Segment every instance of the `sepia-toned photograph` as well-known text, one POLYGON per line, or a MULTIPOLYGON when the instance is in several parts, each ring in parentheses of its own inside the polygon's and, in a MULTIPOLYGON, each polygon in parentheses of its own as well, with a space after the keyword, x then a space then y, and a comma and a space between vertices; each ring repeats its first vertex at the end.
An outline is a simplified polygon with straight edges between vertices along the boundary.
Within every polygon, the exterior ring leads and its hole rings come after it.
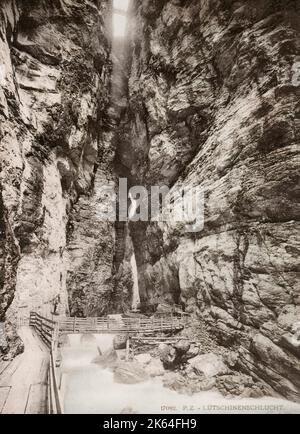
POLYGON ((300 0, 0 0, 0 415, 98 415, 99 430, 200 429, 200 415, 234 414, 300 414, 300 0))

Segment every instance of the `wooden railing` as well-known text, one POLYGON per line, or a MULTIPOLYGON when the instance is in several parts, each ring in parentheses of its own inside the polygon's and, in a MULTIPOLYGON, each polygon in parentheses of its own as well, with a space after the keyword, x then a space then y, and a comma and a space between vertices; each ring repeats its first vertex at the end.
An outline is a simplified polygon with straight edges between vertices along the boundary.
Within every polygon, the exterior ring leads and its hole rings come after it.
POLYGON ((89 333, 128 333, 132 335, 143 335, 166 332, 175 332, 183 329, 190 318, 184 317, 169 316, 157 318, 122 318, 118 319, 110 318, 82 318, 54 317, 51 319, 34 312, 30 312, 29 325, 34 328, 50 350, 50 361, 48 375, 48 413, 53 414, 63 414, 63 409, 59 386, 57 381, 58 377, 56 366, 57 351, 59 334, 65 333, 72 334, 76 333, 80 334, 89 333))
POLYGON ((50 354, 50 359, 48 375, 48 414, 63 414, 63 408, 58 381, 58 377, 56 368, 55 364, 56 358, 56 346, 53 342, 50 354))
POLYGON ((35 328, 41 338, 45 343, 48 347, 50 349, 51 349, 54 333, 56 325, 57 327, 57 322, 53 320, 40 315, 40 314, 33 312, 30 313, 29 325, 35 328))
POLYGON ((189 319, 188 317, 183 317, 179 318, 175 316, 169 316, 157 318, 123 318, 119 319, 107 318, 83 318, 59 317, 55 320, 44 317, 36 313, 32 312, 30 315, 30 325, 36 329, 49 348, 50 348, 55 328, 60 333, 113 333, 122 332, 131 333, 170 332, 180 330, 186 325, 189 319))
POLYGON ((124 318, 120 320, 116 320, 104 318, 60 318, 58 323, 59 331, 61 332, 76 333, 112 333, 123 332, 135 334, 136 333, 164 332, 180 330, 185 326, 187 320, 174 317, 172 318, 155 318, 151 319, 131 318, 124 318))
POLYGON ((60 395, 60 391, 58 385, 58 376, 55 364, 57 351, 58 333, 58 323, 51 319, 42 316, 34 312, 30 312, 29 325, 33 327, 50 350, 50 355, 47 386, 48 392, 47 394, 48 398, 48 414, 63 414, 63 410, 62 401, 60 395))

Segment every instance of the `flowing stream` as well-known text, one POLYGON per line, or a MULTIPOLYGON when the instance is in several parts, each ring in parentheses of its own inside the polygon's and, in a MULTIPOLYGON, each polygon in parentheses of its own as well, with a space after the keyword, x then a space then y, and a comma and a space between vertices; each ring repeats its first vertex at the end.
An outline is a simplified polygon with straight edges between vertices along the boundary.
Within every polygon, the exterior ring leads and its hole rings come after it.
POLYGON ((134 252, 131 258, 131 264, 133 279, 134 284, 133 285, 133 292, 132 305, 132 309, 135 310, 137 309, 140 303, 139 287, 138 282, 138 274, 136 260, 134 252))
POLYGON ((218 392, 203 392, 190 396, 181 394, 163 387, 161 379, 158 377, 145 382, 133 385, 119 384, 114 382, 113 373, 108 369, 104 369, 91 361, 98 355, 98 347, 104 352, 112 347, 113 335, 90 335, 90 340, 79 335, 70 335, 68 344, 62 349, 61 388, 66 414, 109 414, 132 413, 154 414, 159 413, 164 414, 177 413, 186 414, 193 413, 197 414, 214 412, 243 413, 259 412, 264 413, 300 413, 300 405, 285 400, 272 398, 253 399, 249 398, 241 399, 230 399, 222 397, 218 392))

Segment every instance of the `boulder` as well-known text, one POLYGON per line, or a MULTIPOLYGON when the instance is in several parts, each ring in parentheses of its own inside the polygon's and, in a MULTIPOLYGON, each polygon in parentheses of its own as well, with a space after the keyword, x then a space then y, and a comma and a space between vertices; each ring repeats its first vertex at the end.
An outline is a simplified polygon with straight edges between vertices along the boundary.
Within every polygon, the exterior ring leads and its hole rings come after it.
POLYGON ((212 377, 213 378, 197 377, 191 379, 177 372, 178 373, 165 374, 163 381, 164 386, 179 393, 182 393, 186 395, 192 395, 198 392, 211 390, 216 384, 216 379, 212 377))
POLYGON ((181 340, 174 344, 174 348, 178 351, 178 353, 184 354, 188 352, 190 348, 191 345, 188 340, 181 340))
POLYGON ((190 359, 196 357, 199 353, 199 349, 196 345, 192 344, 191 343, 189 350, 186 352, 185 357, 186 359, 190 359))
POLYGON ((293 335, 289 333, 285 333, 281 338, 281 340, 280 342, 282 347, 288 350, 292 353, 299 357, 300 357, 300 340, 296 335, 296 334, 293 335))
POLYGON ((209 378, 206 378, 202 380, 199 384, 199 387, 201 391, 208 391, 215 387, 216 383, 216 379, 213 377, 209 378))
POLYGON ((148 380, 149 376, 140 364, 136 362, 121 362, 116 365, 114 372, 114 380, 116 383, 131 384, 135 384, 143 382, 148 380))
POLYGON ((116 335, 114 338, 113 342, 113 346, 115 350, 119 350, 126 349, 126 343, 128 339, 128 335, 124 334, 126 335, 122 334, 124 335, 116 335))
POLYGON ((168 345, 164 343, 160 343, 158 347, 158 351, 160 355, 163 355, 167 350, 168 352, 169 345, 168 345))
POLYGON ((223 375, 228 373, 228 368, 224 363, 222 357, 213 353, 206 353, 208 354, 199 355, 189 360, 188 362, 193 368, 195 372, 199 375, 204 375, 209 378, 219 375, 223 375))
POLYGON ((262 383, 254 381, 250 376, 240 373, 236 374, 226 375, 221 376, 216 379, 216 385, 219 391, 225 396, 239 396, 245 398, 259 398, 269 394, 262 383))
POLYGON ((188 364, 185 368, 185 376, 190 379, 196 379, 200 377, 195 373, 195 372, 192 366, 188 364))
POLYGON ((186 380, 181 374, 173 372, 171 373, 167 373, 164 375, 163 382, 164 387, 179 392, 181 392, 185 390, 186 382, 186 380))
POLYGON ((164 367, 168 369, 173 367, 176 363, 177 357, 176 349, 169 345, 163 344, 164 345, 160 345, 160 359, 162 362, 164 366, 164 367))
POLYGON ((238 354, 232 351, 231 351, 224 355, 224 361, 229 368, 234 369, 236 367, 238 360, 239 357, 238 354))

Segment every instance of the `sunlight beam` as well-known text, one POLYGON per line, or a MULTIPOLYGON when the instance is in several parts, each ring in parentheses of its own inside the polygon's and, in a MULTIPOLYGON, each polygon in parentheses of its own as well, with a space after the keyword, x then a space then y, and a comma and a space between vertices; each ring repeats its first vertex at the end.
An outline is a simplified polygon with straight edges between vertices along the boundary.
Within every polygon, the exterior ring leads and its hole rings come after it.
POLYGON ((113 16, 113 36, 117 38, 122 38, 125 36, 127 24, 127 17, 123 15, 116 13, 114 13, 113 16))
POLYGON ((113 9, 121 11, 127 12, 129 4, 129 0, 114 0, 113 3, 113 9))

